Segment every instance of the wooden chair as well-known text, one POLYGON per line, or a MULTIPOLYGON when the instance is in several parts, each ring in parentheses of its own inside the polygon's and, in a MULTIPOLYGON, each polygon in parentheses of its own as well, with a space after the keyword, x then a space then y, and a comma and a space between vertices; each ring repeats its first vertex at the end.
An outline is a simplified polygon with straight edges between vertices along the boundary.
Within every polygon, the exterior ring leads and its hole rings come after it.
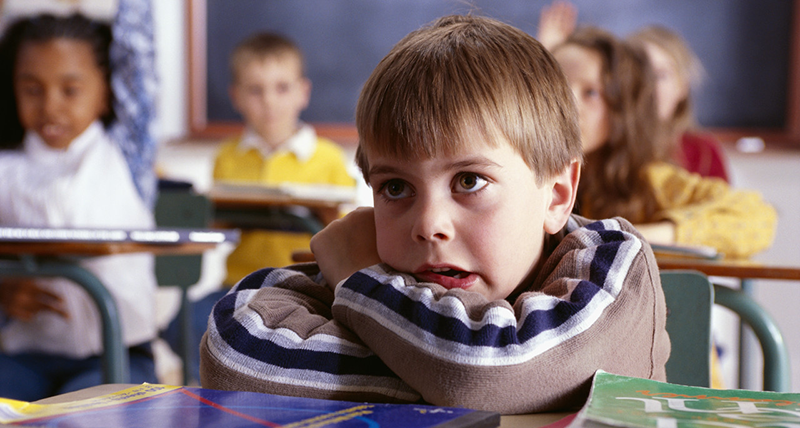
MULTIPOLYGON (((183 362, 183 384, 189 384, 192 380, 191 367, 193 356, 192 348, 191 307, 187 292, 189 287, 197 283, 200 279, 202 266, 202 255, 175 255, 173 256, 157 256, 155 262, 155 271, 159 286, 178 286, 181 290, 181 302, 179 314, 178 313, 180 329, 178 353, 183 362)), ((206 196, 196 193, 190 189, 173 187, 160 190, 154 211, 157 227, 207 228, 210 224, 212 217, 212 204, 206 196)))
POLYGON ((748 295, 740 291, 711 283, 704 274, 694 271, 661 271, 661 280, 665 295, 668 313, 667 318, 667 327, 672 344, 672 352, 667 365, 667 378, 668 382, 696 386, 706 386, 710 385, 711 319, 711 304, 718 304, 731 310, 739 316, 741 320, 753 330, 761 346, 764 358, 764 374, 763 389, 767 391, 790 392, 790 371, 788 351, 782 335, 776 324, 769 314, 748 295))

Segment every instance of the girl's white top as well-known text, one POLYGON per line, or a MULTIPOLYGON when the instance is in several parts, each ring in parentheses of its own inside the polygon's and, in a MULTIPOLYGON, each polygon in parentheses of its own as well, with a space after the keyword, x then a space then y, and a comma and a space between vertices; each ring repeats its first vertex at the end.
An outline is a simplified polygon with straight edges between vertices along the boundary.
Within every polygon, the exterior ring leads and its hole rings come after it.
MULTIPOLYGON (((11 226, 144 229, 154 227, 153 217, 135 188, 130 171, 118 146, 111 141, 100 123, 96 122, 70 144, 68 150, 56 150, 47 146, 37 134, 28 131, 21 150, 0 152, 0 225, 11 226)), ((3 352, 10 354, 31 351, 51 353, 77 358, 100 354, 102 350, 101 320, 92 300, 83 289, 64 278, 37 279, 37 281, 63 297, 69 318, 65 319, 52 313, 41 313, 28 322, 11 320, 0 329, 0 345, 3 352)), ((155 293, 154 256, 144 253, 83 258, 79 263, 97 276, 115 298, 120 312, 124 342, 128 347, 152 340, 156 336, 155 313, 155 293)))

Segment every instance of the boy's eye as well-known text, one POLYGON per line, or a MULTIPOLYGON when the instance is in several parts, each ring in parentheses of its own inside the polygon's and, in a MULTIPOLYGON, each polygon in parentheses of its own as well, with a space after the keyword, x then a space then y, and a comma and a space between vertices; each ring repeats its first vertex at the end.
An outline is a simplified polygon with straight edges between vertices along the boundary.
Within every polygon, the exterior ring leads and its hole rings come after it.
POLYGON ((71 97, 77 95, 80 91, 81 90, 77 87, 67 87, 65 88, 64 89, 64 94, 69 97, 71 97))
POLYGON ((486 187, 489 183, 486 179, 475 173, 463 173, 458 176, 456 185, 454 191, 458 193, 470 193, 478 191, 486 187))
POLYGON ((400 199, 408 197, 413 195, 411 188, 404 181, 397 179, 393 179, 388 181, 380 188, 380 192, 388 199, 400 199))

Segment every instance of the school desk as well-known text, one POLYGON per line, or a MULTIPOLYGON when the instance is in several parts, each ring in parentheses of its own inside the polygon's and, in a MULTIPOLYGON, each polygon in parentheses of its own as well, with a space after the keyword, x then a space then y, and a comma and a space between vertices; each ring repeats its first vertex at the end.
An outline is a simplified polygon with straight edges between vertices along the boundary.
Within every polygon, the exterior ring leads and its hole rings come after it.
MULTIPOLYGON (((530 428, 541 427, 558 421, 572 414, 565 412, 555 412, 551 413, 546 413, 515 415, 502 415, 499 427, 504 428, 530 428)), ((36 404, 54 404, 97 397, 106 394, 114 393, 133 386, 133 384, 105 384, 51 397, 34 402, 36 404)))
POLYGON ((126 382, 128 378, 128 356, 122 341, 122 333, 117 305, 113 297, 97 277, 78 263, 81 258, 86 257, 141 252, 149 252, 155 255, 196 254, 215 247, 222 242, 238 241, 238 232, 227 230, 183 229, 179 228, 143 230, 101 229, 73 229, 0 227, 0 277, 63 277, 71 280, 86 290, 97 306, 102 320, 104 379, 110 383, 126 382))
POLYGON ((270 186, 248 183, 222 181, 214 184, 207 195, 214 204, 214 214, 215 222, 218 226, 251 227, 268 229, 275 228, 281 229, 294 228, 313 233, 319 231, 325 225, 338 218, 341 207, 354 202, 356 194, 355 188, 326 185, 300 185, 284 184, 276 186, 270 186), (291 215, 278 208, 301 207, 314 213, 316 217, 305 215, 291 215))

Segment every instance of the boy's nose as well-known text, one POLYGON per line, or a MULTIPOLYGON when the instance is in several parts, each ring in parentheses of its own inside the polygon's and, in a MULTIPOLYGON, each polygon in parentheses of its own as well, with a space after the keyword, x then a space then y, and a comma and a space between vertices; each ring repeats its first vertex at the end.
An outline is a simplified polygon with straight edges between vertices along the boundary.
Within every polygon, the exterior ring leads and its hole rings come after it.
POLYGON ((451 240, 454 235, 454 229, 450 211, 448 209, 445 202, 434 200, 429 200, 421 203, 412 231, 412 236, 415 241, 420 242, 445 242, 451 240))

